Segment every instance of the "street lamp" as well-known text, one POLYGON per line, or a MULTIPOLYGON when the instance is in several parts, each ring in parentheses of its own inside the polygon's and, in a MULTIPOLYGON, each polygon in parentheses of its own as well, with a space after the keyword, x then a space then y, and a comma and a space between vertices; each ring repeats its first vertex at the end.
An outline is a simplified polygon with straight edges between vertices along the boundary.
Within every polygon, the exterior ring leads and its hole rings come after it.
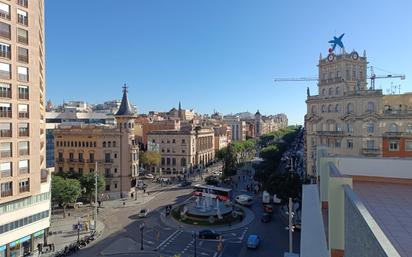
POLYGON ((77 245, 81 244, 80 243, 80 217, 78 218, 77 229, 77 245))
POLYGON ((141 246, 140 250, 142 251, 144 250, 143 243, 143 233, 145 225, 145 224, 146 223, 142 222, 139 227, 141 234, 141 246))
POLYGON ((193 231, 192 234, 192 235, 194 239, 194 257, 197 257, 197 233, 193 231))

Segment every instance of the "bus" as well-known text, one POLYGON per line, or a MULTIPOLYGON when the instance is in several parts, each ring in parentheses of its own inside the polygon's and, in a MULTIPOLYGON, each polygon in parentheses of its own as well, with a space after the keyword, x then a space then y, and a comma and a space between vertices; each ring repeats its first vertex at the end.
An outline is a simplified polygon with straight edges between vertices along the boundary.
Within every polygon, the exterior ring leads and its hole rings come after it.
POLYGON ((213 199, 217 198, 221 201, 227 201, 231 200, 232 195, 231 193, 232 189, 225 188, 213 186, 211 185, 203 185, 198 184, 194 185, 194 190, 193 195, 196 196, 207 196, 213 199))

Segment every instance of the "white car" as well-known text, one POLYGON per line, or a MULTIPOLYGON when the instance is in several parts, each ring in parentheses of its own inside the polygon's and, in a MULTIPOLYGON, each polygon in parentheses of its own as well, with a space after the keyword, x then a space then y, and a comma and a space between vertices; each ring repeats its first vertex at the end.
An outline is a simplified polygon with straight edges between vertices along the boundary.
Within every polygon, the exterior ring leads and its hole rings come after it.
POLYGON ((244 195, 240 195, 236 196, 235 201, 237 203, 241 205, 247 206, 251 206, 253 203, 253 198, 251 196, 243 194, 244 195))
POLYGON ((145 177, 147 179, 154 179, 154 175, 149 173, 150 174, 146 174, 145 177))
POLYGON ((143 208, 139 211, 138 216, 139 218, 143 218, 147 217, 150 211, 151 210, 147 208, 143 208))
POLYGON ((220 171, 214 171, 213 174, 215 176, 222 176, 223 173, 220 171))

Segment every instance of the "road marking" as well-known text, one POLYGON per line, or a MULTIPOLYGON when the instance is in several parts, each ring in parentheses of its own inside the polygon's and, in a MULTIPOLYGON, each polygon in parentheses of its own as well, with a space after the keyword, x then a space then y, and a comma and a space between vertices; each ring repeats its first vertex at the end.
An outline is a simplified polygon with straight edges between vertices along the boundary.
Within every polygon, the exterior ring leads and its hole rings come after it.
POLYGON ((158 247, 156 247, 156 250, 160 249, 164 244, 167 244, 165 243, 178 233, 182 231, 179 230, 177 230, 173 233, 167 238, 158 245, 158 247))

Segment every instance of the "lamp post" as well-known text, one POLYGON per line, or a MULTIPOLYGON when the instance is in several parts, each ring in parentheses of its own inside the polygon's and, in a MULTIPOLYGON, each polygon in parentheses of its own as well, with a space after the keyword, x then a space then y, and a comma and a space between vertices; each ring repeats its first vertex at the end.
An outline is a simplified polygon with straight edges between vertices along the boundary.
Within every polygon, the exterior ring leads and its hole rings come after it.
POLYGON ((80 243, 80 218, 78 218, 77 229, 77 245, 81 244, 80 243))
POLYGON ((139 227, 141 234, 141 246, 140 250, 142 251, 144 250, 143 243, 143 233, 145 225, 145 224, 146 223, 142 222, 139 227))
POLYGON ((194 257, 197 257, 197 233, 193 231, 192 234, 192 235, 194 239, 194 257))

